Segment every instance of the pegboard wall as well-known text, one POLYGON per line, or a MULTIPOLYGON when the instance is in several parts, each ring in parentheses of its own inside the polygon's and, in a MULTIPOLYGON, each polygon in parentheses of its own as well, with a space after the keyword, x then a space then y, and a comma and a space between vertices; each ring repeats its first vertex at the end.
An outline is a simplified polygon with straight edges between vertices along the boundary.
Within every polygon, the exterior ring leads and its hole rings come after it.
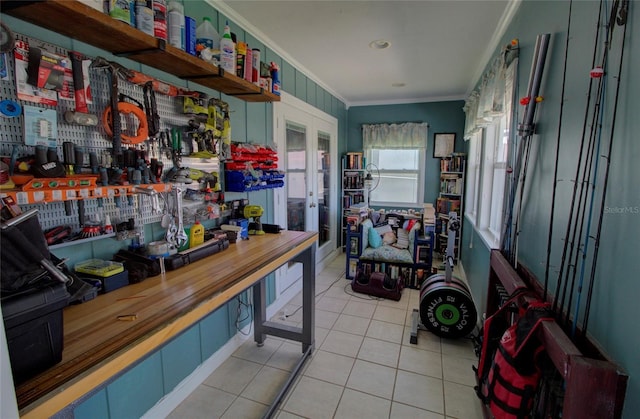
MULTIPOLYGON (((100 123, 96 126, 81 126, 67 123, 64 118, 65 111, 75 111, 75 103, 72 90, 69 99, 59 96, 56 107, 18 99, 16 84, 16 69, 14 53, 5 53, 7 76, 5 80, 0 81, 1 98, 16 101, 22 106, 33 106, 45 109, 54 109, 57 115, 57 130, 56 149, 59 160, 63 160, 63 142, 71 142, 84 150, 83 165, 89 167, 89 152, 96 152, 100 165, 107 167, 111 164, 112 141, 101 124, 103 111, 110 105, 110 76, 108 70, 90 69, 89 73, 92 102, 88 104, 89 113, 98 116, 100 123)), ((112 225, 132 219, 139 225, 160 221, 162 215, 153 204, 149 196, 140 195, 123 198, 84 199, 85 221, 103 222, 106 215, 110 216, 112 225)), ((10 156, 14 152, 19 157, 33 155, 36 147, 24 144, 24 115, 15 117, 0 116, 0 156, 10 156)), ((55 202, 35 204, 18 203, 24 211, 35 207, 39 210, 38 217, 44 230, 61 225, 69 225, 75 233, 82 228, 78 213, 77 202, 71 201, 72 212, 65 211, 65 202, 55 202)), ((174 127, 185 131, 192 116, 182 113, 183 101, 181 97, 171 97, 157 93, 155 95, 161 130, 169 130, 174 127)), ((122 145, 123 149, 132 148, 147 151, 147 159, 155 158, 163 162, 165 170, 171 168, 173 164, 169 155, 163 151, 155 138, 136 145, 122 145)), ((15 34, 16 40, 26 42, 31 47, 37 47, 68 58, 69 51, 52 44, 20 34, 15 34)), ((120 78, 118 82, 118 91, 143 104, 143 88, 120 78)), ((159 200, 165 212, 171 213, 176 208, 166 208, 172 201, 168 193, 163 193, 159 200)), ((137 126, 137 121, 123 118, 123 132, 133 132, 137 126)), ((96 57, 85 57, 90 60, 96 57)))

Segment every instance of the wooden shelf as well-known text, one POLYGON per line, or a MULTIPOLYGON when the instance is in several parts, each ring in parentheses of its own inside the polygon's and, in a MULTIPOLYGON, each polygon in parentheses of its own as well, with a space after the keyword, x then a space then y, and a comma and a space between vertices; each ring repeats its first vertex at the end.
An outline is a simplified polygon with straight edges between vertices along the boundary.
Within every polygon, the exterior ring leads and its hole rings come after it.
POLYGON ((147 34, 123 22, 117 20, 89 6, 74 0, 48 0, 35 2, 25 1, 2 1, 2 12, 58 33, 89 44, 165 72, 248 102, 279 102, 280 97, 238 77, 147 34))

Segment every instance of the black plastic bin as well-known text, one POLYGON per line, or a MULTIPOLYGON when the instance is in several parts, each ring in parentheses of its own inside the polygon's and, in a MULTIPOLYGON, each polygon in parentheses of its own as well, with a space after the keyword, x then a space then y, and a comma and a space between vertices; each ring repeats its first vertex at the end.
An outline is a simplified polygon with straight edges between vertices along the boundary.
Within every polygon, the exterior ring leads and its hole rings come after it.
POLYGON ((64 284, 60 283, 53 284, 28 290, 20 293, 2 298, 1 302, 10 360, 14 381, 16 385, 29 379, 61 361, 63 346, 63 309, 68 303, 69 295, 64 284))
POLYGON ((1 224, 0 245, 1 278, 2 290, 0 301, 14 383, 20 384, 61 361, 63 346, 63 308, 68 305, 70 297, 66 284, 60 281, 70 279, 53 266, 46 241, 37 217, 37 210, 32 209, 1 224))

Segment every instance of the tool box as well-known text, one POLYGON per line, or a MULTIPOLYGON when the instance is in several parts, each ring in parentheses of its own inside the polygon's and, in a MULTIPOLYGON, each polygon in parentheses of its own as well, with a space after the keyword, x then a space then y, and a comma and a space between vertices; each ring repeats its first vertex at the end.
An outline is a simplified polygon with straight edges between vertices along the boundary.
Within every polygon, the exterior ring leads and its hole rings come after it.
POLYGON ((90 259, 76 264, 74 268, 76 272, 81 278, 91 280, 96 280, 100 282, 101 288, 100 292, 105 293, 110 292, 123 287, 129 284, 128 272, 120 262, 106 261, 99 259, 90 259))
POLYGON ((2 297, 1 302, 9 354, 13 374, 14 382, 17 385, 40 373, 61 361, 63 346, 63 309, 68 303, 69 295, 64 284, 60 283, 54 283, 23 291, 19 293, 2 297))

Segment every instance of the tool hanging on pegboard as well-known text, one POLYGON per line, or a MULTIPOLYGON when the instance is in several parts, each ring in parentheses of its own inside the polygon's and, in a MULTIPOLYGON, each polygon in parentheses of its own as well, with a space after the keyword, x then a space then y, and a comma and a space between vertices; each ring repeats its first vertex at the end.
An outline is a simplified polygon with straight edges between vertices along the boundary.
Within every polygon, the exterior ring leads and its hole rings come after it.
POLYGON ((7 60, 7 82, 3 86, 3 98, 0 109, 5 117, 0 117, 0 155, 11 156, 3 158, 9 180, 15 179, 20 181, 2 183, 3 191, 8 187, 18 203, 25 206, 47 204, 38 216, 44 230, 62 226, 73 231, 60 240, 94 236, 107 233, 107 219, 112 219, 115 226, 125 225, 126 220, 133 219, 137 226, 160 220, 156 192, 162 197, 172 186, 158 187, 162 182, 192 183, 191 189, 199 193, 204 189, 219 190, 216 155, 221 151, 229 110, 227 103, 216 100, 206 102, 204 124, 208 119, 216 123, 200 133, 204 141, 194 147, 189 126, 189 116, 182 113, 182 97, 200 97, 201 93, 170 85, 101 57, 94 58, 19 34, 15 34, 16 49, 12 40, 5 56, 7 60), (56 65, 51 77, 35 78, 35 60, 30 63, 30 49, 35 57, 53 57, 56 65), (190 167, 192 162, 186 158, 196 156, 211 158, 203 171, 201 165, 190 167), (25 138, 25 104, 30 118, 27 127, 33 135, 25 138), (140 188, 151 188, 151 196, 140 197, 140 188), (57 90, 39 89, 40 82, 57 90), (195 154, 199 150, 207 154, 195 154))
POLYGON ((90 91, 89 86, 85 86, 83 66, 84 56, 78 52, 70 51, 69 56, 71 60, 72 68, 74 92, 75 104, 75 111, 68 110, 64 114, 64 118, 67 123, 88 126, 96 126, 98 123, 98 116, 89 113, 87 104, 90 99, 90 91))
POLYGON ((114 167, 121 167, 122 148, 121 127, 121 123, 118 104, 119 97, 118 86, 118 77, 126 78, 127 71, 124 67, 117 63, 111 62, 102 57, 96 57, 91 64, 92 68, 103 69, 109 71, 110 81, 110 99, 111 119, 110 117, 113 147, 112 158, 114 167))

